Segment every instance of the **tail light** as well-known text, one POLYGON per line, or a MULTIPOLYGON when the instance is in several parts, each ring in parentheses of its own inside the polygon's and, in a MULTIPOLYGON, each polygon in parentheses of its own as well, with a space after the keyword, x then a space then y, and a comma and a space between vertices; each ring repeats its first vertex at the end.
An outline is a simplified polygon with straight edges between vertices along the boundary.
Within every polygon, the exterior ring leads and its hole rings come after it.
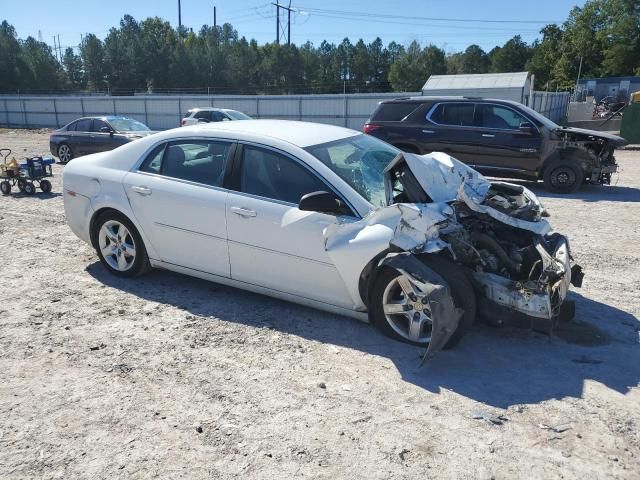
POLYGON ((181 122, 181 126, 184 126, 186 123, 186 119, 182 119, 181 122))
POLYGON ((382 127, 379 125, 367 123, 368 124, 365 124, 363 128, 363 132, 366 134, 370 134, 374 131, 382 127))

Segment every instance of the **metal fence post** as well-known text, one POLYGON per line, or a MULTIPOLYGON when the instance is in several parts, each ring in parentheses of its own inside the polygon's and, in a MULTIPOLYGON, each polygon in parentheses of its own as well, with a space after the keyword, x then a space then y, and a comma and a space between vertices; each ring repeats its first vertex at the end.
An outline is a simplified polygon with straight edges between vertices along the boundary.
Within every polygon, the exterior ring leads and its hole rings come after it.
POLYGON ((56 98, 53 98, 53 106, 55 115, 56 123, 56 127, 59 128, 60 128, 60 126, 57 108, 57 102, 56 98))
POLYGON ((24 122, 26 128, 29 128, 29 124, 26 111, 26 103, 24 97, 21 102, 22 106, 24 122))
POLYGON ((299 96, 298 99, 298 120, 301 121, 302 121, 302 96, 299 96))
POLYGON ((7 127, 10 128, 10 120, 9 115, 8 106, 6 98, 3 99, 4 103, 4 110, 6 119, 7 127))
POLYGON ((344 105, 343 110, 344 122, 344 126, 347 127, 348 127, 348 115, 349 109, 348 107, 349 103, 348 98, 346 94, 344 94, 344 105))
POLYGON ((112 98, 113 112, 115 116, 117 114, 116 103, 116 102, 115 98, 112 98))
POLYGON ((145 125, 149 126, 148 117, 147 102, 147 98, 146 96, 143 100, 144 109, 145 121, 145 125))
POLYGON ((84 101, 84 97, 81 96, 80 98, 81 106, 81 116, 84 117, 85 115, 84 101))
POLYGON ((258 96, 256 96, 256 116, 259 120, 260 116, 260 97, 258 96))
POLYGON ((182 103, 180 95, 178 98, 178 125, 182 124, 181 123, 182 109, 182 103))

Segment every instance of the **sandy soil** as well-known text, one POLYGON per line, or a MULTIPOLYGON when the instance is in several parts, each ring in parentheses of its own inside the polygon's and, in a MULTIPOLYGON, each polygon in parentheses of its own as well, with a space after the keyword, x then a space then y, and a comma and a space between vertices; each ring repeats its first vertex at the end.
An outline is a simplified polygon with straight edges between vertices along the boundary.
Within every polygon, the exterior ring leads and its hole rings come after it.
MULTIPOLYGON (((570 235, 574 254, 587 271, 584 286, 570 295, 577 301, 577 321, 563 327, 554 338, 526 330, 476 326, 456 350, 441 352, 432 362, 419 369, 421 350, 388 340, 367 324, 168 272, 156 271, 138 280, 118 280, 105 272, 91 248, 76 238, 65 224, 61 191, 63 167, 56 164, 53 194, 0 197, 0 268, 2 283, 0 306, 0 478, 348 478, 352 479, 475 478, 640 478, 640 344, 640 151, 617 154, 623 170, 615 187, 588 187, 576 194, 560 198, 534 186, 551 213, 555 228, 570 235), (501 414, 501 424, 477 417, 501 414)), ((20 156, 47 152, 47 134, 40 132, 2 131, 0 146, 13 148, 20 156)))

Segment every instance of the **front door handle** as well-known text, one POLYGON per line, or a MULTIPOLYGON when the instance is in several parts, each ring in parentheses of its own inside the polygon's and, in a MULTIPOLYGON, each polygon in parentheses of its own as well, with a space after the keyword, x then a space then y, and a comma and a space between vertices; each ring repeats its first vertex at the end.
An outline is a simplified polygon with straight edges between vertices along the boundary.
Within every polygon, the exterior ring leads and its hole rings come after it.
POLYGON ((257 215, 256 211, 240 207, 235 206, 230 208, 231 211, 236 214, 243 217, 256 217, 257 215))
POLYGON ((486 134, 482 134, 482 137, 489 138, 495 138, 495 135, 493 134, 488 134, 484 133, 486 134))
POLYGON ((433 134, 436 132, 432 130, 423 129, 422 132, 423 133, 429 134, 433 134))
POLYGON ((132 185, 131 190, 141 195, 146 196, 151 195, 152 191, 150 188, 143 186, 133 186, 132 185))

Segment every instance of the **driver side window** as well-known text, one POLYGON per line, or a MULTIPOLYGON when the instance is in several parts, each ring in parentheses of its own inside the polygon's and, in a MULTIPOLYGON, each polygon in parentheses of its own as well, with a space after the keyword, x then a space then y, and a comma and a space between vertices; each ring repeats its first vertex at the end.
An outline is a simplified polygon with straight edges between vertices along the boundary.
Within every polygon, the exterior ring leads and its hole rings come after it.
POLYGON ((240 179, 239 186, 241 192, 297 205, 303 195, 318 191, 328 191, 328 187, 312 172, 295 161, 274 151, 257 147, 244 145, 240 169, 240 179))
POLYGON ((495 105, 490 105, 483 104, 479 105, 478 114, 480 125, 485 128, 490 128, 510 130, 519 130, 521 123, 530 122, 512 109, 495 105))

